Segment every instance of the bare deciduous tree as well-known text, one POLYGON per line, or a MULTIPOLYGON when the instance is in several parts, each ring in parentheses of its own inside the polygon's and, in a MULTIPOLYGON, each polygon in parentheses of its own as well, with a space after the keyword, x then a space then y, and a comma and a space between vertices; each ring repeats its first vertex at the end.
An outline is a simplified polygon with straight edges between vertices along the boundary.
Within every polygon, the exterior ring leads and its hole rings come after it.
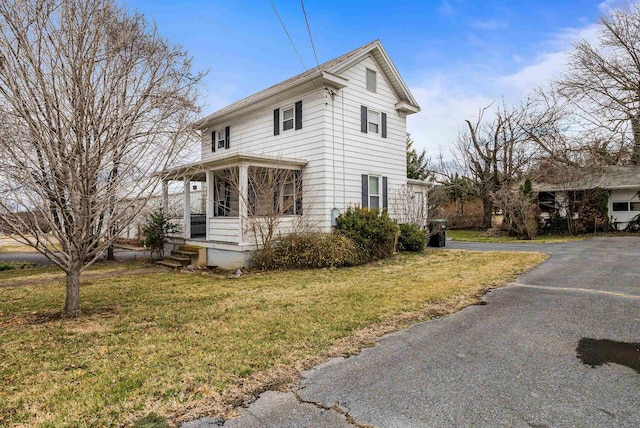
POLYGON ((583 40, 576 44, 570 54, 570 70, 556 83, 560 93, 575 105, 577 113, 584 123, 590 123, 592 132, 598 134, 594 140, 601 151, 610 152, 612 141, 619 141, 622 148, 629 147, 630 159, 634 164, 640 164, 640 3, 636 2, 621 9, 614 10, 609 16, 601 18, 601 28, 598 46, 583 40), (609 132, 603 135, 604 130, 609 132))
MULTIPOLYGON (((197 114, 197 87, 202 76, 191 74, 190 59, 184 51, 161 38, 155 27, 138 14, 130 15, 113 0, 9 0, 0 2, 0 145, 0 207, 17 206, 36 215, 29 217, 6 214, 3 219, 30 233, 19 233, 20 239, 33 247, 67 273, 65 313, 74 317, 80 313, 79 294, 79 274, 103 255, 130 219, 132 201, 143 201, 161 178, 153 174, 175 161, 181 147, 190 139, 192 122, 197 114)), ((138 202, 135 210, 145 207, 138 202)))
POLYGON ((476 123, 466 120, 467 130, 460 135, 456 147, 458 157, 459 169, 468 173, 475 186, 476 195, 483 203, 483 228, 490 228, 494 204, 493 194, 503 186, 511 186, 523 173, 534 153, 528 133, 524 130, 522 125, 527 114, 527 106, 509 109, 504 105, 495 111, 493 120, 484 122, 484 116, 489 107, 481 109, 476 123))

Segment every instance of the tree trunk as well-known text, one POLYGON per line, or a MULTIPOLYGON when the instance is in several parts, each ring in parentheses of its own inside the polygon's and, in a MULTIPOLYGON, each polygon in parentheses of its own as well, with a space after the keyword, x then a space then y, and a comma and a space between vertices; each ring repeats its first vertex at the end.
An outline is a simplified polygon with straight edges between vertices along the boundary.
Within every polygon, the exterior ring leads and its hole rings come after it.
POLYGON ((490 229, 492 224, 493 204, 491 200, 487 197, 483 197, 482 199, 483 209, 483 228, 488 229, 490 229))
POLYGON ((80 315, 79 297, 80 285, 80 270, 81 266, 79 263, 75 263, 69 272, 67 272, 66 281, 66 298, 64 311, 66 316, 75 317, 80 315))
POLYGON ((632 115, 631 119, 633 138, 633 144, 632 149, 631 160, 632 164, 636 165, 640 165, 640 111, 636 115, 632 115))
POLYGON ((113 245, 112 245, 108 247, 107 252, 107 260, 110 261, 115 261, 114 249, 113 245))

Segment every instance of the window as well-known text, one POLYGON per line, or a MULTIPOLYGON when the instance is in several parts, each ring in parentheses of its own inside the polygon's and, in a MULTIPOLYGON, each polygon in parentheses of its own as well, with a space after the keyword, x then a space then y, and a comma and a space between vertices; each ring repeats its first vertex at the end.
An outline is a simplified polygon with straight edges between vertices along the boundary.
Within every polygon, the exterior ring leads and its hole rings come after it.
POLYGON ((368 207, 372 209, 380 209, 380 194, 379 177, 373 176, 369 176, 369 190, 368 194, 369 196, 368 207))
POLYGON ((630 211, 629 210, 629 203, 627 202, 613 202, 613 211, 622 212, 630 211))
POLYGON ((282 196, 279 201, 282 212, 286 215, 302 215, 302 183, 300 171, 294 171, 289 173, 288 173, 283 177, 284 181, 281 192, 282 196))
POLYGON ((379 123, 380 113, 370 110, 368 110, 368 132, 373 133, 378 133, 379 131, 379 123))
POLYGON ((257 167, 250 167, 249 172, 248 206, 250 214, 260 216, 302 215, 302 171, 298 170, 292 170, 257 167))
POLYGON ((236 168, 229 170, 218 171, 214 173, 213 198, 214 206, 213 213, 214 217, 234 217, 238 216, 239 208, 239 197, 237 192, 232 185, 234 178, 232 177, 237 177, 238 172, 236 168))
POLYGON ((640 212, 640 202, 630 202, 630 211, 640 212))
POLYGON ((224 128, 218 131, 217 132, 217 148, 225 148, 226 138, 226 131, 224 128))
POLYGON ((294 108, 292 107, 287 107, 289 108, 282 109, 282 127, 283 131, 289 130, 294 128, 294 108))
POLYGON ((555 193, 549 192, 540 192, 538 195, 538 201, 539 207, 541 212, 549 213, 553 213, 556 208, 556 204, 555 193))
POLYGON ((368 69, 366 69, 366 89, 372 92, 376 92, 376 72, 372 70, 368 69))

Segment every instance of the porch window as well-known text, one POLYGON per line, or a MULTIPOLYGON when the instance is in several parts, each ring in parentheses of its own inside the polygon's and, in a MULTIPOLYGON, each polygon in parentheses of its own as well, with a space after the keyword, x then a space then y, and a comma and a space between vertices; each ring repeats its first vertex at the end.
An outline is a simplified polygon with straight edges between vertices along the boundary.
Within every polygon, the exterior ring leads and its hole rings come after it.
POLYGON ((281 209, 285 215, 302 215, 302 188, 301 171, 289 171, 293 174, 287 174, 289 177, 285 177, 282 186, 282 195, 279 201, 281 209))
POLYGON ((630 211, 639 212, 640 212, 640 202, 630 202, 630 211))
POLYGON ((251 167, 249 171, 248 207, 250 215, 263 216, 302 215, 302 186, 301 171, 295 170, 280 169, 256 167, 251 167))
POLYGON ((214 205, 213 213, 214 217, 237 217, 239 214, 239 200, 237 188, 234 184, 238 173, 237 169, 216 172, 214 175, 214 193, 213 197, 214 205))

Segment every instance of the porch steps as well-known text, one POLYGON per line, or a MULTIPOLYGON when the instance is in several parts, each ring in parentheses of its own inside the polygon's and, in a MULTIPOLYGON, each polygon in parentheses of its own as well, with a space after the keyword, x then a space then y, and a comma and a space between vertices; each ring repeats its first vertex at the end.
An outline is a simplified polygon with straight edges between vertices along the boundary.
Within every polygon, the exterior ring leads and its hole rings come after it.
POLYGON ((167 260, 159 260, 155 262, 155 264, 165 268, 168 268, 173 270, 177 270, 183 268, 183 266, 181 263, 177 263, 167 260))
POLYGON ((155 262, 158 265, 176 270, 181 269, 187 266, 192 265, 197 266, 199 261, 200 253, 205 248, 191 245, 179 245, 178 250, 173 250, 170 256, 166 256, 163 260, 155 262))

